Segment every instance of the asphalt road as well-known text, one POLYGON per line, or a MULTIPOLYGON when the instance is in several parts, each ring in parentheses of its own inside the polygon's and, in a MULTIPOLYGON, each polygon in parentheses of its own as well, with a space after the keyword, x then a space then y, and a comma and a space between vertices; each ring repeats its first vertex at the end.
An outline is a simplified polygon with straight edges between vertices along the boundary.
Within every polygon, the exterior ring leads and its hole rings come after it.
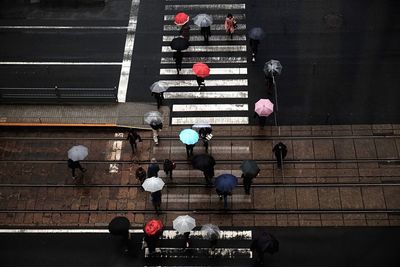
MULTIPOLYGON (((183 254, 177 254, 172 257, 150 260, 145 260, 140 249, 141 235, 135 235, 131 245, 131 253, 123 254, 120 239, 104 234, 0 234, 0 257, 2 266, 142 266, 146 265, 171 266, 252 266, 252 259, 210 259, 204 256, 196 258, 183 258, 183 254)), ((266 255, 265 260, 265 266, 348 266, 357 267, 380 266, 391 267, 398 266, 400 259, 398 252, 398 242, 400 238, 400 228, 394 228, 364 227, 350 228, 289 228, 268 228, 280 242, 280 251, 273 255, 266 255)), ((226 246, 234 247, 238 244, 248 245, 249 241, 238 240, 233 243, 218 243, 222 247, 226 246)), ((162 246, 181 246, 180 242, 174 240, 162 242, 162 246)), ((194 240, 193 246, 197 246, 202 242, 194 240)), ((258 230, 253 231, 253 236, 257 234, 258 230)))

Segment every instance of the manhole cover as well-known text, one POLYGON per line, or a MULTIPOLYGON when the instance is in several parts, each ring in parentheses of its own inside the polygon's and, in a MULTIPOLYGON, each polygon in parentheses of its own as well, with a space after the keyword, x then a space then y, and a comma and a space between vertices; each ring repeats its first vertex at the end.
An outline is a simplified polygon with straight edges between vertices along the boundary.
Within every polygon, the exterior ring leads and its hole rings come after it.
POLYGON ((327 26, 331 28, 338 28, 342 26, 343 24, 343 16, 339 14, 328 14, 324 16, 324 20, 327 26))

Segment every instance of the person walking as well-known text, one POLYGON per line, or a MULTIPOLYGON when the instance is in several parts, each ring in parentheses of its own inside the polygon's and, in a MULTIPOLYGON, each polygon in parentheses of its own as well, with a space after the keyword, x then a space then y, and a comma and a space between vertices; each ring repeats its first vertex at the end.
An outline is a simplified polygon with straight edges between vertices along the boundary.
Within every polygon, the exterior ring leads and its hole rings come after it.
POLYGON ((266 252, 273 254, 279 251, 279 243, 277 239, 271 234, 264 231, 259 235, 252 240, 250 247, 251 251, 255 254, 255 260, 257 265, 264 265, 264 256, 266 252))
POLYGON ((216 190, 216 191, 218 195, 220 200, 224 200, 224 209, 227 209, 228 205, 227 197, 232 195, 232 192, 226 191, 221 191, 217 189, 216 190))
POLYGON ((153 177, 158 177, 158 173, 160 169, 158 164, 156 158, 152 158, 147 170, 147 176, 148 178, 153 177))
POLYGON ((243 182, 245 193, 246 195, 250 194, 250 189, 252 184, 252 180, 256 177, 249 174, 242 173, 241 177, 243 178, 243 182))
POLYGON ((206 186, 211 187, 213 186, 212 182, 212 178, 213 178, 215 174, 214 171, 214 167, 212 166, 210 166, 204 170, 203 169, 204 178, 205 176, 206 186))
POLYGON ((128 133, 127 139, 125 140, 128 140, 131 146, 132 150, 132 154, 135 154, 135 151, 137 151, 137 142, 142 142, 142 140, 141 136, 137 133, 136 129, 133 129, 132 127, 128 133))
POLYGON ((185 23, 185 24, 181 26, 179 33, 180 35, 188 41, 189 41, 190 37, 190 28, 189 23, 185 23))
POLYGON ((258 122, 259 125, 262 130, 266 124, 266 121, 267 117, 265 116, 261 116, 255 112, 254 113, 253 118, 257 118, 258 122))
POLYGON ((176 165, 174 162, 168 159, 165 159, 163 165, 163 169, 167 177, 168 176, 171 180, 173 179, 172 175, 176 165))
POLYGON ((185 144, 187 156, 187 158, 189 158, 193 156, 193 151, 195 144, 190 144, 192 145, 185 144))
POLYGON ((162 104, 162 100, 164 99, 163 92, 158 93, 156 92, 152 92, 151 95, 155 97, 153 98, 155 98, 157 103, 157 107, 158 109, 160 108, 162 104))
POLYGON ((84 173, 88 170, 84 168, 83 168, 80 163, 79 161, 74 161, 70 159, 68 159, 68 166, 72 171, 72 179, 75 180, 77 178, 75 170, 77 168, 83 173, 84 173))
POLYGON ((152 127, 153 135, 153 139, 155 143, 155 145, 158 145, 159 143, 159 134, 158 136, 159 131, 163 128, 163 123, 159 122, 151 122, 150 125, 151 129, 152 127))
POLYGON ((175 63, 178 76, 180 71, 181 71, 183 58, 183 52, 179 50, 173 53, 173 58, 175 59, 175 63))
POLYGON ((278 169, 282 169, 283 161, 287 154, 287 149, 286 145, 281 142, 278 142, 274 147, 272 151, 274 152, 277 161, 277 165, 278 169))
POLYGON ((209 141, 211 140, 212 136, 212 129, 209 127, 202 127, 204 128, 200 128, 199 133, 200 138, 202 139, 204 148, 205 148, 205 152, 208 153, 209 141))
POLYGON ((237 23, 235 19, 231 13, 228 13, 224 23, 225 32, 226 30, 227 34, 229 34, 231 39, 233 38, 233 34, 237 26, 237 23))
POLYGON ((211 31, 210 26, 206 26, 208 27, 201 27, 200 30, 201 35, 203 35, 205 43, 208 45, 209 43, 209 38, 211 35, 211 31))
POLYGON ((155 250, 157 246, 158 241, 162 235, 163 233, 163 229, 162 229, 153 234, 148 234, 145 232, 144 240, 146 243, 149 250, 149 254, 151 255, 155 253, 155 250))
POLYGON ((256 56, 258 52, 258 46, 260 42, 260 40, 252 39, 250 37, 250 46, 252 53, 252 62, 255 62, 256 60, 256 56))
POLYGON ((189 248, 191 246, 190 235, 190 231, 188 232, 183 233, 184 239, 184 248, 189 248))
POLYGON ((205 86, 205 79, 206 78, 202 77, 196 75, 196 79, 198 86, 198 91, 201 91, 202 87, 204 90, 205 86))
POLYGON ((151 200, 157 215, 160 215, 161 213, 161 209, 162 195, 161 190, 157 191, 156 191, 152 193, 151 194, 151 200))
MULTIPOLYGON (((136 170, 135 175, 137 180, 138 179, 140 183, 140 185, 142 185, 147 176, 147 174, 143 167, 139 166, 136 170)), ((144 191, 143 187, 141 187, 141 190, 144 191)))

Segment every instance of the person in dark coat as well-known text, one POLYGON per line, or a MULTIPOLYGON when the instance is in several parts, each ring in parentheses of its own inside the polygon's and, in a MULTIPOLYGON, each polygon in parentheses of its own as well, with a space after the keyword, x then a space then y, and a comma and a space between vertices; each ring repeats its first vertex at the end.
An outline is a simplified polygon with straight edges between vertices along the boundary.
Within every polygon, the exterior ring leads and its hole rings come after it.
POLYGON ((79 161, 74 161, 70 159, 68 159, 68 166, 72 171, 72 179, 74 179, 74 181, 77 177, 75 171, 76 167, 77 168, 83 173, 87 171, 87 169, 83 168, 80 163, 79 161))
POLYGON ((144 240, 146 243, 149 250, 149 253, 152 254, 154 253, 157 245, 158 240, 159 240, 163 233, 163 230, 159 230, 156 234, 152 235, 145 234, 144 239, 144 240))
POLYGON ((131 240, 131 236, 129 230, 130 226, 130 222, 128 218, 122 216, 118 216, 118 217, 113 218, 111 222, 109 223, 108 227, 110 234, 122 237, 123 244, 125 253, 126 252, 128 252, 129 244, 129 240, 131 240))
POLYGON ((211 187, 213 186, 212 182, 212 178, 213 178, 215 174, 214 173, 214 168, 215 167, 211 166, 209 167, 204 170, 203 169, 204 178, 205 176, 206 185, 211 187))
POLYGON ((153 139, 155 143, 155 145, 158 145, 159 139, 158 140, 158 135, 159 131, 163 128, 163 124, 162 122, 158 122, 154 121, 150 123, 150 127, 152 128, 153 135, 153 139))
POLYGON ((171 180, 173 179, 172 176, 173 170, 175 167, 175 166, 174 162, 168 159, 165 159, 163 165, 163 169, 167 177, 168 176, 171 180))
POLYGON ((215 233, 212 233, 210 237, 210 247, 213 251, 215 249, 218 243, 219 236, 215 233))
POLYGON ((274 152, 277 162, 277 166, 280 170, 282 167, 283 161, 287 154, 287 149, 286 145, 281 142, 278 142, 274 147, 272 151, 274 152))
POLYGON ((142 138, 141 137, 137 132, 136 130, 132 128, 129 132, 127 137, 127 141, 128 139, 132 149, 132 154, 134 154, 137 149, 137 142, 142 142, 142 138))
POLYGON ((258 46, 260 42, 259 40, 251 39, 250 37, 250 46, 252 53, 252 62, 255 62, 256 61, 256 57, 258 50, 258 46))
POLYGON ((204 148, 205 148, 205 152, 208 153, 208 150, 209 142, 212 136, 209 135, 212 133, 212 129, 209 127, 203 127, 205 128, 200 128, 199 133, 199 137, 202 139, 204 148))
POLYGON ((155 100, 156 98, 157 105, 158 110, 161 107, 163 98, 164 98, 163 93, 163 92, 158 93, 154 92, 152 92, 151 95, 154 96, 155 100))
POLYGON ((256 263, 262 265, 264 262, 264 254, 267 252, 271 254, 273 254, 279 251, 279 243, 277 239, 272 235, 266 232, 262 232, 261 234, 253 239, 251 244, 250 247, 251 251, 255 254, 256 263))
POLYGON ((211 35, 211 33, 210 26, 206 27, 201 27, 200 30, 201 35, 203 35, 205 43, 208 44, 209 42, 209 38, 211 35))
POLYGON ((189 158, 193 156, 193 151, 195 144, 190 145, 186 144, 185 143, 187 156, 189 158))
POLYGON ((161 213, 161 209, 162 195, 161 190, 151 193, 151 200, 154 207, 156 211, 157 216, 158 215, 161 213))
MULTIPOLYGON (((138 179, 141 185, 142 185, 147 176, 147 174, 143 167, 139 166, 136 171, 135 173, 136 179, 138 179)), ((144 190, 141 186, 141 190, 144 191, 144 190)))
MULTIPOLYGON (((243 178, 243 182, 245 193, 246 194, 250 194, 250 190, 252 182, 252 181, 255 177, 256 176, 251 176, 253 175, 243 173, 241 177, 243 178)), ((257 173, 256 177, 258 175, 257 173)))
POLYGON ((180 28, 179 34, 188 41, 189 41, 190 37, 190 27, 188 23, 187 23, 183 25, 182 24, 181 30, 180 28))
POLYGON ((255 111, 253 117, 253 118, 257 118, 260 128, 264 128, 264 125, 265 127, 267 117, 258 115, 255 111))
POLYGON ((152 158, 147 170, 147 176, 148 178, 153 177, 158 177, 158 172, 160 169, 156 159, 154 158, 152 158))
POLYGON ((178 76, 180 71, 181 71, 183 58, 183 52, 179 50, 173 53, 173 58, 175 59, 175 63, 178 76))
POLYGON ((204 90, 205 86, 205 79, 204 77, 196 76, 196 80, 198 85, 198 91, 199 91, 203 88, 204 90))
POLYGON ((189 248, 191 246, 190 237, 190 232, 186 232, 183 234, 184 238, 184 248, 189 248))
POLYGON ((224 202, 224 209, 227 209, 228 205, 227 198, 228 196, 232 195, 232 192, 226 191, 221 191, 217 189, 216 190, 216 191, 221 201, 223 198, 224 202))

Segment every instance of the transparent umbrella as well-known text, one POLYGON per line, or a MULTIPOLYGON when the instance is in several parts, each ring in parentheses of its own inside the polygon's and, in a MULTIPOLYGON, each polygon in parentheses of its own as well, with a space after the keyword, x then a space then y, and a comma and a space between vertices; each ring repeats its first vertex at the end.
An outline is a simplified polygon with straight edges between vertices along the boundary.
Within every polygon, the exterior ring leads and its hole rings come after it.
POLYGON ((73 146, 68 152, 68 158, 72 160, 73 161, 79 161, 85 159, 88 155, 88 148, 82 145, 76 145, 78 146, 73 146))
POLYGON ((156 81, 158 82, 154 82, 150 87, 150 91, 154 93, 159 93, 167 91, 169 87, 167 87, 169 86, 161 81, 156 81))
POLYGON ((173 222, 173 228, 177 231, 182 234, 190 231, 196 226, 195 219, 188 215, 184 215, 182 216, 178 216, 173 222))
POLYGON ((144 114, 144 121, 149 124, 154 123, 161 123, 163 122, 163 118, 161 113, 157 111, 150 111, 144 114))
POLYGON ((202 234, 205 238, 210 239, 216 236, 218 239, 220 236, 220 230, 218 226, 211 224, 206 224, 201 227, 202 234))
POLYGON ((280 75, 282 70, 282 66, 280 62, 278 60, 270 59, 272 60, 267 61, 264 66, 264 73, 267 75, 280 75))
POLYGON ((213 24, 213 19, 210 15, 206 14, 197 14, 193 19, 194 24, 200 27, 208 27, 213 24))

